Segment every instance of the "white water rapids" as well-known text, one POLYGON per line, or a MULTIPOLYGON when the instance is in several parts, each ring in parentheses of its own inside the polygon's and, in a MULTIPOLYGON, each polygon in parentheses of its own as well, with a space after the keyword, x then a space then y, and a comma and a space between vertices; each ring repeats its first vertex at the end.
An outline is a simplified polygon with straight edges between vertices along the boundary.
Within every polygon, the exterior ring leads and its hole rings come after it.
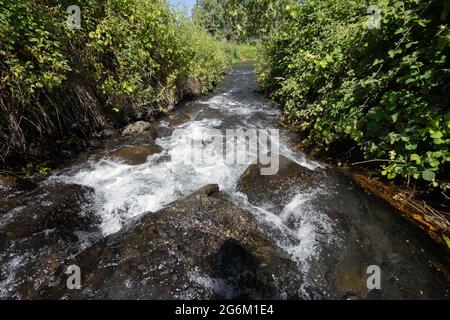
MULTIPOLYGON (((95 190, 97 211, 103 222, 101 226, 105 235, 119 231, 127 221, 145 212, 154 212, 179 198, 190 194, 205 185, 214 183, 219 185, 221 190, 231 195, 239 204, 253 213, 261 223, 280 235, 277 240, 278 244, 296 260, 305 271, 312 260, 320 254, 319 242, 330 242, 334 238, 331 218, 309 205, 318 195, 330 192, 325 186, 308 190, 300 190, 283 210, 283 215, 274 214, 269 208, 250 205, 244 196, 235 190, 238 179, 250 164, 228 164, 223 156, 215 153, 211 144, 199 145, 205 150, 197 150, 208 157, 204 163, 198 163, 187 161, 191 146, 183 138, 173 135, 157 139, 156 143, 163 149, 161 153, 150 156, 144 164, 132 166, 115 159, 106 158, 89 162, 77 170, 55 176, 52 180, 88 186, 95 190), (286 223, 294 218, 299 221, 293 228, 286 223)), ((185 130, 185 134, 194 137, 208 129, 262 128, 266 124, 252 120, 255 114, 265 114, 273 119, 279 112, 274 107, 263 103, 252 105, 237 101, 234 94, 237 88, 233 87, 202 102, 203 108, 190 116, 194 119, 205 110, 211 109, 221 111, 232 118, 241 120, 234 122, 231 128, 224 124, 224 119, 214 118, 207 118, 197 121, 192 120, 175 128, 185 130)), ((305 159, 303 155, 292 151, 287 144, 286 137, 282 136, 279 147, 281 154, 303 166, 314 169, 320 165, 305 159)))

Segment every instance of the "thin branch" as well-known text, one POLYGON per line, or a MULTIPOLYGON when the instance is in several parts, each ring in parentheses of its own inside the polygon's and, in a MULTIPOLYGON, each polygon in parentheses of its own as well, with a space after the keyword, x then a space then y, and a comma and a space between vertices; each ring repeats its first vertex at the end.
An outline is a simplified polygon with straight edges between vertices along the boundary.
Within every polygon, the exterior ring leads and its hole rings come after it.
POLYGON ((443 192, 440 193, 448 200, 450 200, 450 197, 448 196, 443 192))
POLYGON ((372 163, 376 162, 380 162, 397 163, 404 164, 408 163, 406 161, 398 160, 394 160, 378 159, 375 159, 366 161, 358 162, 351 164, 351 166, 354 166, 364 164, 372 163))

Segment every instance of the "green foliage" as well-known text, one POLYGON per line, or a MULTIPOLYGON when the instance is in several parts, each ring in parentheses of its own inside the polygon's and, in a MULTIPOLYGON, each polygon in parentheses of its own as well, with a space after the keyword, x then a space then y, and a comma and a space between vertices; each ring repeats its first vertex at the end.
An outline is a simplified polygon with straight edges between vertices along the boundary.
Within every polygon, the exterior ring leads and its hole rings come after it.
POLYGON ((196 4, 193 9, 193 19, 194 23, 201 26, 217 39, 226 39, 230 40, 232 36, 232 31, 229 24, 227 22, 226 14, 224 6, 224 0, 198 0, 196 4))
POLYGON ((52 173, 54 171, 51 168, 43 166, 42 166, 38 168, 39 173, 42 175, 48 175, 52 173))
POLYGON ((220 42, 216 41, 202 28, 180 13, 173 12, 165 0, 92 0, 64 1, 0 0, 0 127, 0 159, 5 159, 9 154, 26 152, 30 143, 40 137, 83 133, 110 125, 115 120, 140 114, 149 116, 165 111, 180 99, 189 80, 195 78, 203 91, 207 91, 220 80, 229 62, 220 42), (65 9, 73 3, 81 7, 82 29, 69 30, 66 24, 68 16, 65 9))
POLYGON ((165 0, 153 1, 123 0, 110 0, 106 6, 106 15, 89 35, 92 40, 87 45, 87 56, 92 58, 91 62, 95 69, 95 78, 101 84, 101 88, 108 97, 111 105, 115 105, 124 96, 131 100, 133 105, 156 105, 172 97, 182 81, 190 76, 198 77, 203 85, 204 90, 210 89, 211 85, 217 82, 225 68, 226 59, 219 45, 200 28, 195 26, 180 14, 174 15, 170 10, 165 0))
POLYGON ((197 0, 193 13, 194 21, 206 29, 217 38, 240 43, 253 43, 276 27, 283 18, 282 9, 286 4, 295 3, 295 0, 197 0))
POLYGON ((30 1, 18 1, 0 0, 0 43, 0 91, 9 90, 12 96, 22 102, 26 102, 39 89, 46 89, 50 90, 54 87, 60 85, 65 79, 65 75, 70 69, 68 62, 61 51, 61 42, 58 38, 63 36, 63 20, 57 17, 61 17, 58 8, 53 7, 38 13, 40 6, 30 1))
POLYGON ((285 6, 297 3, 299 0, 225 0, 225 8, 226 16, 238 40, 242 42, 254 42, 269 34, 278 27, 278 25, 285 19, 284 10, 285 6))
POLYGON ((450 249, 450 238, 445 235, 443 235, 443 238, 448 248, 450 249))
POLYGON ((326 150, 341 145, 356 146, 367 160, 382 159, 384 164, 380 169, 380 173, 390 179, 400 178, 415 179, 445 189, 449 189, 450 137, 449 84, 450 72, 448 56, 450 40, 447 19, 449 6, 447 1, 406 0, 402 1, 384 0, 375 1, 309 0, 300 5, 289 5, 284 8, 285 21, 275 32, 262 42, 259 64, 260 81, 273 98, 281 102, 284 108, 284 118, 296 125, 307 138, 309 144, 326 150), (369 30, 366 25, 368 19, 367 10, 369 5, 377 5, 381 10, 382 26, 380 30, 369 30))

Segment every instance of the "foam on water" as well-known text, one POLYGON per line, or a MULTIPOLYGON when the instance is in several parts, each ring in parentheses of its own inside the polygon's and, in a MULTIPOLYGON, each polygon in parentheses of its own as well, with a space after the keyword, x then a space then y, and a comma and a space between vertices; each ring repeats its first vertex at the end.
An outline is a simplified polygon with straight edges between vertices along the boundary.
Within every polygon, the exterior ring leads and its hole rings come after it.
POLYGON ((201 103, 208 105, 209 108, 216 109, 221 109, 225 107, 229 112, 239 115, 244 116, 248 116, 253 114, 257 112, 262 112, 268 115, 276 116, 280 113, 278 109, 269 107, 269 106, 260 104, 250 105, 243 103, 235 99, 233 95, 235 89, 231 89, 230 91, 217 95, 213 97, 206 101, 202 101, 201 103))
POLYGON ((326 194, 328 192, 322 188, 315 188, 306 192, 299 193, 284 207, 281 218, 285 225, 292 224, 289 228, 295 234, 295 238, 300 242, 294 245, 290 244, 284 245, 286 251, 290 253, 295 257, 297 261, 301 263, 305 272, 309 267, 308 260, 319 257, 321 250, 321 245, 335 241, 332 228, 333 222, 327 215, 317 210, 312 203, 320 195, 326 194))
POLYGON ((316 208, 313 203, 321 196, 329 194, 330 191, 323 187, 317 187, 301 192, 297 192, 291 201, 281 209, 281 213, 277 213, 272 209, 274 204, 269 202, 265 205, 259 206, 254 206, 248 202, 246 196, 240 193, 234 193, 234 200, 241 206, 253 213, 261 223, 268 228, 278 246, 285 250, 297 262, 304 272, 308 271, 311 262, 319 258, 321 251, 321 246, 325 244, 339 243, 339 240, 333 232, 333 222, 327 215, 316 208))
MULTIPOLYGON (((73 174, 62 174, 52 178, 56 180, 88 186, 95 190, 98 213, 103 220, 102 227, 104 234, 110 234, 119 231, 126 221, 145 212, 153 212, 159 210, 165 205, 183 196, 190 194, 206 184, 217 183, 223 191, 231 191, 239 177, 245 169, 247 165, 227 165, 223 156, 215 152, 214 146, 210 144, 193 146, 203 150, 191 150, 192 145, 186 144, 185 135, 174 136, 156 140, 163 149, 162 153, 150 157, 146 163, 138 166, 131 166, 119 161, 105 158, 97 162, 90 162, 85 168, 78 170, 73 174), (201 163, 194 162, 186 158, 188 154, 203 154, 205 162, 201 163), (168 161, 160 160, 168 156, 168 161)), ((191 122, 185 125, 183 133, 191 137, 201 136, 205 129, 211 129, 219 126, 221 122, 215 119, 206 119, 201 121, 191 122)))

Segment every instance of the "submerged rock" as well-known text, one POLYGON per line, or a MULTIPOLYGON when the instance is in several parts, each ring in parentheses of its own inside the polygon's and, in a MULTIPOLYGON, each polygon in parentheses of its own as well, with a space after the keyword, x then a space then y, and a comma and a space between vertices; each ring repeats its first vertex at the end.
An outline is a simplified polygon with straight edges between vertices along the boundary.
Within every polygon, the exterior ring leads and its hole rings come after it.
MULTIPOLYGON (((297 266, 278 247, 259 231, 254 216, 235 205, 214 185, 210 185, 189 196, 174 202, 158 212, 145 214, 119 232, 103 239, 74 257, 70 262, 79 266, 82 272, 82 290, 69 291, 62 287, 60 293, 61 297, 72 298, 119 299, 175 299, 248 298, 253 299, 296 298, 301 281, 297 266)), ((66 277, 61 274, 55 276, 66 277)))
POLYGON ((99 223, 99 219, 95 214, 93 209, 88 206, 94 190, 85 186, 73 185, 58 184, 50 186, 43 186, 28 194, 20 195, 10 198, 6 203, 0 203, 0 240, 11 240, 29 237, 34 234, 45 230, 52 229, 75 231, 87 231, 94 230, 99 223))
POLYGON ((319 172, 310 170, 281 155, 279 157, 279 169, 277 173, 273 175, 269 175, 265 176, 261 174, 262 165, 259 163, 250 165, 242 175, 237 184, 237 190, 247 195, 249 201, 254 204, 262 204, 269 200, 283 204, 290 200, 290 191, 295 190, 304 190, 318 185, 321 176, 319 172))
POLYGON ((66 230, 59 230, 53 229, 36 233, 27 238, 15 240, 0 241, 0 299, 58 299, 62 297, 61 290, 67 287, 66 283, 67 279, 62 276, 70 265, 70 258, 74 256, 90 243, 96 240, 101 235, 97 233, 70 232, 66 230))
POLYGON ((183 125, 183 124, 188 122, 191 120, 190 116, 187 115, 183 113, 180 113, 173 116, 168 125, 170 126, 168 127, 174 128, 183 125))
POLYGON ((108 155, 109 157, 118 159, 123 161, 127 164, 132 165, 138 165, 142 164, 146 162, 148 157, 154 154, 160 153, 163 150, 158 146, 153 145, 149 146, 141 146, 123 147, 109 153, 108 155))

